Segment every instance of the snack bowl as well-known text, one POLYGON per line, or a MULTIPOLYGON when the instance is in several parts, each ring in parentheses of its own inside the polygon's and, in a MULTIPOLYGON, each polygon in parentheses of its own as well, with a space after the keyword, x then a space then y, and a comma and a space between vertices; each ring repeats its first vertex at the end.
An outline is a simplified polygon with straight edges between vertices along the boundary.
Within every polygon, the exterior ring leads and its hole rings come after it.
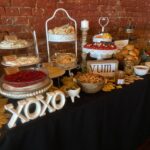
POLYGON ((88 93, 96 93, 102 89, 104 85, 104 81, 103 81, 96 83, 86 83, 78 81, 79 85, 80 85, 83 92, 88 93))
POLYGON ((95 93, 101 90, 104 85, 105 79, 104 81, 104 77, 98 74, 95 74, 91 72, 86 72, 84 73, 79 73, 76 75, 76 79, 78 84, 81 88, 83 92, 88 93, 95 93))
POLYGON ((79 88, 74 89, 70 89, 67 91, 67 95, 70 97, 72 102, 74 102, 75 97, 80 98, 79 94, 81 90, 80 86, 79 88))
POLYGON ((134 71, 136 75, 143 76, 147 74, 149 70, 149 67, 147 66, 141 65, 138 65, 134 66, 134 71))

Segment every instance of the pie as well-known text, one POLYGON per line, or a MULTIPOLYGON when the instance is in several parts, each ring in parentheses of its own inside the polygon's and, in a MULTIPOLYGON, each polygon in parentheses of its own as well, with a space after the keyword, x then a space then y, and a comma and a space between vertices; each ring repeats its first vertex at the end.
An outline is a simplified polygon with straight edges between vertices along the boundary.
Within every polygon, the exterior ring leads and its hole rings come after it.
POLYGON ((36 90, 44 87, 49 84, 50 84, 50 81, 46 73, 40 70, 22 70, 18 72, 10 75, 4 75, 1 80, 2 81, 2 85, 3 89, 4 89, 11 92, 28 92, 36 90))
POLYGON ((47 78, 46 72, 45 74, 43 71, 31 70, 22 70, 18 72, 13 74, 8 75, 4 75, 3 78, 3 82, 13 86, 16 87, 22 87, 34 84, 42 81, 47 78))

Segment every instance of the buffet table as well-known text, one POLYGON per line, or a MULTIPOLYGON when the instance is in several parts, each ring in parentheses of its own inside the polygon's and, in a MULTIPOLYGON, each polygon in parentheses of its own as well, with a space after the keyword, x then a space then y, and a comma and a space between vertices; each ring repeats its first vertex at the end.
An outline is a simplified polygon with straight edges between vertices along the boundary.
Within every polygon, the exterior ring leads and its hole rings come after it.
POLYGON ((47 115, 43 117, 30 122, 7 131, 5 136, 1 139, 0 144, 0 150, 13 150, 11 149, 20 150, 55 150, 59 149, 64 150, 118 150, 135 150, 139 144, 141 144, 150 134, 150 75, 146 75, 144 80, 137 81, 133 84, 126 86, 122 89, 118 89, 107 93, 101 92, 94 94, 88 94, 82 93, 80 94, 81 98, 76 100, 74 104, 68 99, 67 103, 63 109, 53 113, 47 115))

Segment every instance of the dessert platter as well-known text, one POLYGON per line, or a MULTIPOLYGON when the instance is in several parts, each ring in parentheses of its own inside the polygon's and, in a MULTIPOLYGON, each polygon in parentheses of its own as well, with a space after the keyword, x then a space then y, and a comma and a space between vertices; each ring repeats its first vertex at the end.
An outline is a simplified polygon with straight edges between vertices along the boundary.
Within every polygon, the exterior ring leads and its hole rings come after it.
POLYGON ((29 41, 22 39, 18 39, 17 36, 13 35, 6 35, 4 38, 4 40, 0 42, 0 49, 5 49, 3 50, 7 49, 7 50, 11 49, 9 50, 14 49, 20 49, 27 48, 31 46, 32 46, 33 43, 29 41))
POLYGON ((70 53, 58 53, 56 57, 55 63, 57 64, 55 65, 66 70, 70 70, 76 68, 77 66, 77 59, 75 55, 76 54, 70 53))
POLYGON ((54 42, 68 42, 75 41, 76 36, 75 32, 75 28, 71 25, 67 24, 64 25, 59 27, 52 28, 54 29, 49 29, 48 32, 48 37, 49 41, 54 42))
POLYGON ((53 83, 51 79, 49 79, 47 73, 42 70, 38 70, 28 69, 26 70, 21 70, 13 74, 7 75, 3 75, 1 78, 0 93, 5 96, 9 98, 16 99, 26 98, 28 97, 35 96, 39 94, 41 94, 45 92, 51 87, 53 83))
POLYGON ((115 46, 113 42, 101 42, 99 43, 94 43, 86 44, 83 48, 83 52, 88 53, 90 53, 90 56, 93 58, 95 58, 99 60, 110 58, 114 55, 112 54, 116 54, 118 51, 117 47, 115 46))
POLYGON ((97 60, 101 60, 105 59, 112 58, 112 56, 118 52, 118 50, 116 46, 112 41, 112 37, 110 33, 105 33, 104 30, 106 26, 107 26, 109 22, 109 18, 107 17, 100 17, 99 19, 99 23, 102 28, 102 29, 101 33, 93 36, 93 43, 88 43, 82 47, 84 48, 81 50, 85 53, 89 53, 92 58, 96 58, 97 60))
POLYGON ((22 56, 18 57, 15 55, 11 55, 7 56, 3 56, 3 61, 0 63, 5 66, 16 67, 14 66, 20 67, 34 65, 39 63, 40 62, 40 58, 35 56, 22 56))

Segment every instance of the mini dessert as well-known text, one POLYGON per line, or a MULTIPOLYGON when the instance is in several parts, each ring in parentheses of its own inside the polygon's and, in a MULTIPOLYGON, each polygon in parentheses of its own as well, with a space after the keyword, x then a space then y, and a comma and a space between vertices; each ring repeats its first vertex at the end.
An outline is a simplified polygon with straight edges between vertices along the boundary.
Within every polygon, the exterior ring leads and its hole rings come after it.
POLYGON ((4 68, 4 70, 6 74, 7 75, 14 74, 18 72, 19 72, 19 68, 17 67, 8 67, 4 68))
POLYGON ((90 56, 94 58, 99 59, 111 58, 113 54, 117 53, 118 51, 115 45, 113 44, 115 43, 109 42, 99 42, 101 43, 96 43, 86 44, 83 48, 83 52, 88 53, 90 53, 90 56))
POLYGON ((15 55, 10 55, 8 56, 3 56, 3 60, 5 63, 10 62, 13 64, 16 62, 17 56, 15 55))

